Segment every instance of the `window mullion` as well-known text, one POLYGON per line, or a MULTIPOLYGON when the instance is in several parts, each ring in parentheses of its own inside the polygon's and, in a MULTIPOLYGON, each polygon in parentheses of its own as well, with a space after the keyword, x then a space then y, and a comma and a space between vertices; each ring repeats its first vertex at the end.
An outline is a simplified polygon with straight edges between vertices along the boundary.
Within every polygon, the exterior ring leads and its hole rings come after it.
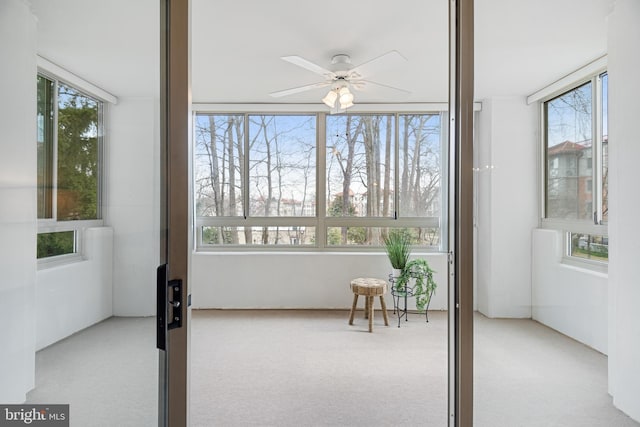
POLYGON ((599 96, 600 82, 600 78, 596 76, 592 78, 592 182, 593 216, 594 224, 598 224, 601 218, 601 214, 599 206, 600 195, 598 190, 599 176, 600 175, 597 171, 600 164, 599 158, 600 136, 600 129, 601 129, 599 117, 601 96, 599 96))
POLYGON ((51 188, 52 195, 52 207, 51 218, 57 222, 58 184, 58 143, 59 123, 58 125, 59 117, 59 106, 58 95, 59 87, 58 80, 54 79, 53 102, 54 115, 53 122, 53 132, 52 167, 52 190, 51 188))
POLYGON ((581 221, 557 219, 543 219, 541 223, 541 228, 546 229, 552 229, 566 231, 574 233, 597 235, 606 235, 607 233, 606 226, 592 223, 594 222, 585 220, 581 221))
POLYGON ((547 104, 544 102, 540 102, 539 115, 540 118, 539 125, 540 134, 542 138, 539 151, 539 175, 538 180, 539 190, 538 195, 539 199, 539 210, 540 226, 547 216, 548 181, 549 172, 548 169, 547 143, 548 139, 547 117, 547 104))
POLYGON ((327 243, 326 234, 327 233, 325 220, 326 216, 326 202, 327 198, 326 191, 326 181, 327 177, 326 170, 326 144, 327 140, 326 125, 326 113, 318 113, 317 117, 316 132, 316 153, 317 157, 316 164, 316 187, 317 191, 316 202, 316 216, 317 220, 316 237, 316 245, 320 248, 325 248, 327 243))
POLYGON ((394 147, 395 152, 394 161, 394 219, 398 219, 399 210, 400 190, 400 174, 399 170, 400 160, 400 152, 399 123, 399 113, 394 114, 395 124, 394 122, 395 129, 394 136, 395 140, 394 147))
POLYGON ((449 246, 449 207, 448 198, 451 193, 448 189, 449 187, 449 137, 448 112, 440 112, 440 152, 441 178, 444 185, 441 185, 441 192, 440 196, 441 204, 440 217, 443 221, 440 225, 440 251, 448 251, 449 246))
MULTIPOLYGON (((244 219, 247 219, 249 215, 249 168, 250 162, 249 155, 250 157, 249 136, 249 114, 245 112, 243 121, 244 129, 243 134, 244 153, 242 177, 243 181, 242 195, 243 207, 243 213, 244 219)), ((232 182, 231 185, 235 185, 232 182)))
POLYGON ((106 171, 105 160, 105 151, 104 130, 107 125, 105 122, 106 115, 104 110, 108 107, 106 103, 100 102, 98 104, 97 140, 97 190, 96 188, 97 195, 96 218, 99 219, 104 219, 104 207, 106 203, 105 196, 105 175, 106 171))
POLYGON ((593 156, 594 160, 593 169, 593 194, 595 207, 594 211, 595 213, 594 224, 601 224, 603 219, 602 204, 603 195, 602 194, 602 170, 603 158, 602 147, 603 129, 602 114, 603 108, 602 85, 602 77, 599 75, 594 78, 594 114, 594 121, 593 156))

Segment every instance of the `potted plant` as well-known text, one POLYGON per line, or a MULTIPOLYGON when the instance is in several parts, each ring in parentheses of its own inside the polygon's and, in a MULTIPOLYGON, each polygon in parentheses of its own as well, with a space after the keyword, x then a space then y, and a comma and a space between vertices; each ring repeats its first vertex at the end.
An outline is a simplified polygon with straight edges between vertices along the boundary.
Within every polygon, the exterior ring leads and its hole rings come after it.
POLYGON ((395 291, 399 293, 405 293, 408 291, 410 295, 416 297, 416 306, 419 311, 424 311, 429 304, 431 296, 437 285, 433 278, 433 271, 425 259, 415 259, 406 263, 405 267, 395 283, 395 291))
POLYGON ((394 277, 399 277, 402 272, 405 268, 407 264, 411 250, 410 241, 410 236, 402 230, 392 230, 383 238, 386 252, 393 269, 397 271, 394 272, 394 277))

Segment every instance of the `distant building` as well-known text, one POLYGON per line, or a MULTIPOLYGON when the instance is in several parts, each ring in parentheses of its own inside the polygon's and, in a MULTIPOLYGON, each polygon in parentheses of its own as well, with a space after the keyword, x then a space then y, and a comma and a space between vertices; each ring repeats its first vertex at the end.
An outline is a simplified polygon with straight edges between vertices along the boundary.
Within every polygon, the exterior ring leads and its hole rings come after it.
POLYGON ((293 199, 288 199, 284 198, 279 200, 276 198, 271 198, 268 208, 267 207, 267 199, 262 197, 260 198, 254 198, 250 200, 252 216, 282 217, 283 216, 316 216, 316 208, 315 197, 311 196, 309 200, 304 201, 293 199))
POLYGON ((565 141, 549 148, 547 152, 547 171, 548 177, 547 200, 547 216, 555 218, 576 219, 591 219, 593 214, 592 183, 593 173, 593 157, 591 140, 577 142, 565 141))

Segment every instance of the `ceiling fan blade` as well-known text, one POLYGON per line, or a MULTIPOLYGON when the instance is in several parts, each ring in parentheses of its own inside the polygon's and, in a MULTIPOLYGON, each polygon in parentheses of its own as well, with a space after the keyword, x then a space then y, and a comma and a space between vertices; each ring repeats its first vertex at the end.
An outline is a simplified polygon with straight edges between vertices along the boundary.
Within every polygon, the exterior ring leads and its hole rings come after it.
POLYGON ((306 69, 315 73, 332 79, 335 77, 335 73, 324 68, 318 65, 299 56, 284 56, 280 58, 284 60, 298 66, 306 69))
POLYGON ((332 82, 319 82, 307 85, 288 89, 270 93, 270 96, 275 97, 281 97, 290 95, 310 90, 318 88, 329 86, 332 82))
MULTIPOLYGON (((368 85, 372 85, 381 87, 389 89, 403 93, 407 95, 411 94, 411 92, 407 90, 380 83, 367 80, 359 80, 357 81, 368 85)), ((354 88, 359 89, 361 89, 355 86, 354 87, 354 88)))
POLYGON ((393 50, 352 68, 349 72, 350 74, 355 72, 361 77, 366 77, 389 68, 395 67, 407 61, 407 59, 395 50, 393 50))

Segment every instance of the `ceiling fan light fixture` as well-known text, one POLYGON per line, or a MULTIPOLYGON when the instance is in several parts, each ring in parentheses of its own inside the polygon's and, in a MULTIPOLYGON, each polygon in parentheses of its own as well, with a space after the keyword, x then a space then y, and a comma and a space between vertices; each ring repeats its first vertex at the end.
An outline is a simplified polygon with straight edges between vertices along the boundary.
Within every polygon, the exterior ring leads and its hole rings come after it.
POLYGON ((274 97, 287 96, 318 88, 330 86, 330 90, 321 101, 330 108, 332 114, 342 112, 354 105, 354 96, 349 89, 361 90, 368 84, 373 84, 403 93, 410 94, 406 90, 370 81, 364 79, 367 75, 373 73, 376 67, 393 65, 394 62, 407 60, 398 52, 393 50, 363 63, 356 67, 352 67, 349 55, 345 54, 334 55, 331 62, 332 66, 330 70, 297 55, 280 57, 285 61, 324 77, 324 81, 314 83, 270 93, 274 97))
POLYGON ((340 108, 344 110, 345 110, 353 106, 354 105, 352 101, 345 102, 341 101, 340 102, 340 108))
POLYGON ((332 108, 335 106, 336 101, 338 97, 338 93, 334 90, 330 90, 327 94, 321 101, 329 107, 332 108))
POLYGON ((330 90, 322 100, 322 102, 328 106, 331 110, 332 114, 342 112, 347 109, 353 106, 355 104, 353 103, 354 97, 346 84, 339 87, 335 87, 330 90))
POLYGON ((339 95, 340 106, 342 109, 346 109, 354 105, 353 102, 354 98, 353 94, 349 91, 348 87, 345 86, 339 89, 339 95))

